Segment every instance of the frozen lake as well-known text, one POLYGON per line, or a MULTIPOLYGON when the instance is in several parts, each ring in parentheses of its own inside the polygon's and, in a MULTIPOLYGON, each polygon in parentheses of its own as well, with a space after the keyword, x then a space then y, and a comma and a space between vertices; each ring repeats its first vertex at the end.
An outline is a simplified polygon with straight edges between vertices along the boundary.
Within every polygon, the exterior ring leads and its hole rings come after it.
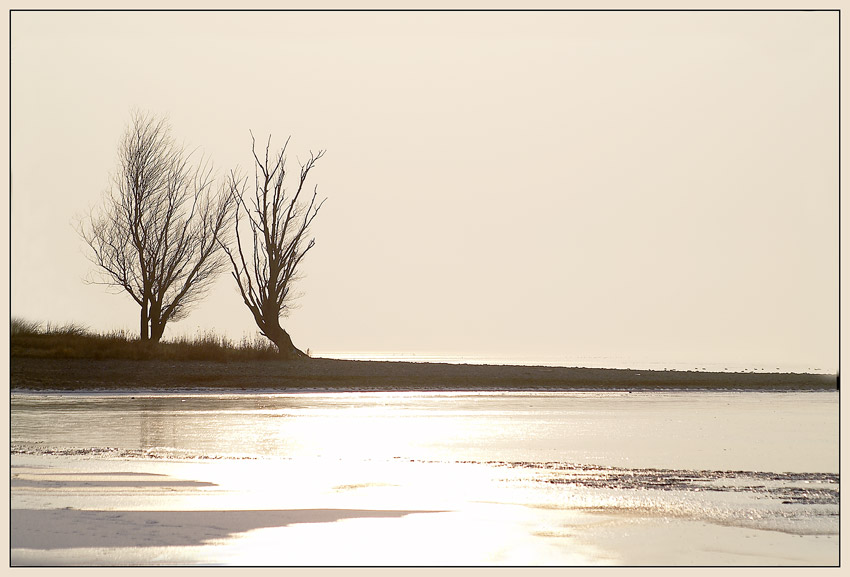
POLYGON ((838 562, 838 392, 665 391, 661 392, 392 392, 227 394, 204 392, 161 394, 138 392, 121 394, 12 393, 11 400, 12 490, 12 562, 22 564, 437 565, 668 565, 832 565, 838 562))

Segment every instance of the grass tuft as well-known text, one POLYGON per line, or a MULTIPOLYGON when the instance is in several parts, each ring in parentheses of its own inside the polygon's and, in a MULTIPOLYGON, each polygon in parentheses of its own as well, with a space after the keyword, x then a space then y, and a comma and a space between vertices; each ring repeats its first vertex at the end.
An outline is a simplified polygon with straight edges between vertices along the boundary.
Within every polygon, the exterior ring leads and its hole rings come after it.
POLYGON ((183 336, 157 343, 143 342, 125 330, 118 330, 105 333, 95 333, 83 324, 71 323, 59 326, 16 318, 11 318, 10 353, 12 357, 114 359, 146 360, 153 359, 178 361, 183 360, 216 361, 220 362, 271 359, 278 359, 277 347, 258 333, 250 337, 245 336, 237 343, 212 331, 206 331, 191 337, 183 336))
POLYGON ((17 318, 11 318, 10 327, 11 336, 25 336, 39 334, 43 332, 42 324, 38 322, 17 318))

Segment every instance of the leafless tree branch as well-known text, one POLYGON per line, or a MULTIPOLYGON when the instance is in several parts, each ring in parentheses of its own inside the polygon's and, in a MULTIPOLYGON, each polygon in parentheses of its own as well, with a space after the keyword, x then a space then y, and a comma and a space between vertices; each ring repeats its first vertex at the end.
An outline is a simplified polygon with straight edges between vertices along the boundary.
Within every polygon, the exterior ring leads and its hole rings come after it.
POLYGON ((89 249, 90 260, 99 268, 103 284, 123 288, 140 306, 140 340, 159 341, 168 322, 181 319, 206 292, 215 278, 227 265, 222 247, 227 244, 230 234, 229 222, 234 208, 234 198, 225 187, 215 193, 212 164, 201 158, 196 166, 192 164, 191 155, 174 143, 167 120, 135 112, 118 148, 118 168, 103 206, 80 223, 78 230, 89 249))
POLYGON ((293 344, 289 335, 280 325, 280 320, 292 306, 294 294, 289 291, 297 276, 297 270, 305 255, 315 244, 315 239, 305 241, 309 227, 323 202, 316 204, 317 190, 315 186, 310 203, 306 206, 298 200, 309 174, 324 152, 310 153, 310 159, 301 166, 297 188, 290 194, 285 187, 286 175, 286 150, 290 141, 289 137, 280 151, 272 156, 270 152, 271 136, 266 144, 263 155, 257 153, 255 136, 251 133, 254 168, 254 190, 248 204, 245 199, 245 184, 232 171, 229 181, 230 192, 236 209, 231 217, 236 246, 235 251, 224 247, 231 266, 231 275, 236 282, 244 303, 251 313, 261 332, 274 343, 285 358, 305 356, 293 344), (243 214, 248 225, 250 243, 246 243, 240 230, 243 214))

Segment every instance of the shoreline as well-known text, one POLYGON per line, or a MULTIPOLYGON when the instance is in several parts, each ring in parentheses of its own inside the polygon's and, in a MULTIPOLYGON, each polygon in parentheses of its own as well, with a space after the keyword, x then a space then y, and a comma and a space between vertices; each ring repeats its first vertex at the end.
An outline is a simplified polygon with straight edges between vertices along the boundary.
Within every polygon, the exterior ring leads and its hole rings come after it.
POLYGON ((515 390, 546 391, 715 390, 762 390, 767 391, 838 390, 838 376, 833 374, 681 371, 581 368, 541 366, 464 364, 393 361, 370 361, 315 358, 295 361, 196 361, 65 359, 22 357, 12 356, 10 360, 10 391, 98 391, 151 390, 157 392, 218 389, 243 392, 356 391, 486 391, 515 390))

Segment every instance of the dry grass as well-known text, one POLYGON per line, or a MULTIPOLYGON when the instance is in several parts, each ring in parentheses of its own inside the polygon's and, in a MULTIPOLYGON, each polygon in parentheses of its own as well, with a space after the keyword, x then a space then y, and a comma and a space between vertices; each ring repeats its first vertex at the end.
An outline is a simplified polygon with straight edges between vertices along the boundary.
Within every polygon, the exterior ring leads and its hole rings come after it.
POLYGON ((10 327, 10 353, 12 357, 150 360, 236 361, 278 359, 277 349, 271 342, 258 334, 251 337, 244 336, 238 343, 211 331, 204 332, 192 337, 181 337, 156 343, 142 342, 135 336, 126 331, 115 331, 104 334, 93 333, 84 325, 73 323, 60 326, 13 318, 10 327))

